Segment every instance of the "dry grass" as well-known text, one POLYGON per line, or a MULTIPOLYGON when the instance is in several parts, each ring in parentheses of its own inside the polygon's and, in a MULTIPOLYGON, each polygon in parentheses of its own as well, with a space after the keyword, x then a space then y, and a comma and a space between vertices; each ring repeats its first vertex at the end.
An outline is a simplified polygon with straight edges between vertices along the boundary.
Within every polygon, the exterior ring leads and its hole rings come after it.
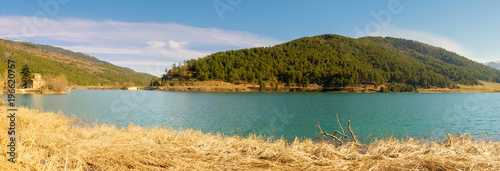
MULTIPOLYGON (((206 134, 199 131, 187 130, 174 130, 163 128, 144 128, 132 125, 127 128, 118 128, 107 125, 85 125, 75 126, 75 121, 61 114, 47 113, 20 107, 18 117, 18 131, 17 164, 12 164, 6 161, 6 155, 0 155, 0 170, 136 170, 498 170, 500 166, 500 142, 473 141, 470 136, 452 137, 445 143, 429 142, 409 138, 405 140, 398 140, 394 138, 378 140, 367 146, 360 146, 353 144, 338 146, 325 142, 315 142, 309 139, 287 142, 283 140, 269 141, 254 135, 244 138, 236 136, 230 137, 219 135, 206 134)), ((6 145, 8 141, 5 136, 8 128, 5 116, 0 122, 2 154, 6 153, 6 145)), ((6 115, 6 108, 0 108, 3 114, 6 115)))
POLYGON ((463 85, 459 84, 457 85, 461 88, 457 89, 442 88, 426 89, 421 89, 417 90, 420 92, 429 93, 487 93, 500 92, 500 84, 492 82, 481 81, 479 82, 483 85, 463 85))
POLYGON ((471 92, 500 92, 500 84, 498 83, 488 82, 484 81, 480 81, 482 85, 470 86, 462 85, 458 85, 462 88, 459 89, 468 90, 471 92))

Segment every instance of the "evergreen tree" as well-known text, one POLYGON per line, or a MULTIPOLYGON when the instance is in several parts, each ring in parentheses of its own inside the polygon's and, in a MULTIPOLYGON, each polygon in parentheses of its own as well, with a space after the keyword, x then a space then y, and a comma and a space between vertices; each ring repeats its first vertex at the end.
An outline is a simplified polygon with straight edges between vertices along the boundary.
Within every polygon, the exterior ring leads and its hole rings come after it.
POLYGON ((28 82, 32 77, 33 76, 31 71, 28 65, 26 63, 22 68, 21 72, 22 80, 22 86, 25 88, 27 88, 27 84, 28 82))

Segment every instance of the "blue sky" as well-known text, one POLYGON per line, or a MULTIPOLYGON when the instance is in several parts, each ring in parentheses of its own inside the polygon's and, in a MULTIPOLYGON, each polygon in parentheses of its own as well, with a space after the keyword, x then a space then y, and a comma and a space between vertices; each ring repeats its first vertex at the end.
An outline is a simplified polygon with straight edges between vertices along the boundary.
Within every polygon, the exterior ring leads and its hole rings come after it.
POLYGON ((361 1, 274 1, 252 0, 186 0, 178 1, 168 0, 148 1, 126 0, 115 1, 73 0, 0 0, 0 37, 13 40, 20 40, 62 47, 68 49, 87 53, 114 64, 131 68, 137 71, 150 73, 159 76, 174 63, 189 59, 202 57, 213 52, 261 46, 270 46, 302 37, 331 33, 350 37, 375 36, 391 36, 416 40, 450 50, 479 62, 500 61, 500 1, 483 1, 479 2, 460 0, 453 1, 407 0, 361 1))

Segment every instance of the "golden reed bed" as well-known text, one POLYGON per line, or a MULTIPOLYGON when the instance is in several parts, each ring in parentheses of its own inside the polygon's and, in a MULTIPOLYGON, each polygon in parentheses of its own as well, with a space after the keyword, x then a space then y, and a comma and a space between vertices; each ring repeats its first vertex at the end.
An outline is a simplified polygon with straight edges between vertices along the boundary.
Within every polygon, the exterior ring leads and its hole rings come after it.
POLYGON ((0 170, 500 170, 500 142, 473 141, 470 136, 453 137, 442 143, 422 141, 411 138, 400 140, 393 138, 375 141, 368 146, 358 146, 354 144, 349 144, 338 146, 325 142, 315 142, 309 139, 287 142, 283 140, 270 141, 254 135, 244 138, 236 136, 230 137, 219 135, 206 134, 199 131, 187 130, 175 130, 164 128, 144 128, 132 125, 126 128, 119 128, 107 125, 81 125, 75 126, 75 120, 60 114, 42 112, 25 108, 19 108, 17 128, 17 162, 13 164, 7 161, 7 145, 10 141, 7 137, 8 126, 7 111, 5 107, 0 108, 3 114, 0 123, 0 138, 2 153, 0 160, 0 170))

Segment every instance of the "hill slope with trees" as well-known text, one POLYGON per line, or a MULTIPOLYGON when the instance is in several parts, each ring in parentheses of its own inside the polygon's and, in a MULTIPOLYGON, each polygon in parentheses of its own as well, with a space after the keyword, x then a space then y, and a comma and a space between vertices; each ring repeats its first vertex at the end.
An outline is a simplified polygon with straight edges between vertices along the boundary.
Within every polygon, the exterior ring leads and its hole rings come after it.
POLYGON ((35 44, 26 42, 15 41, 0 39, 0 61, 6 65, 0 65, 0 70, 6 71, 8 59, 14 60, 19 68, 28 65, 33 73, 40 73, 44 79, 50 79, 62 75, 66 76, 70 84, 85 85, 94 85, 98 86, 103 85, 124 85, 122 84, 148 85, 155 76, 148 74, 136 72, 127 68, 116 66, 107 62, 101 61, 94 57, 83 53, 70 51, 60 48, 44 45, 35 44))
POLYGON ((414 91, 418 88, 457 88, 456 83, 467 85, 478 85, 480 80, 500 83, 500 71, 493 69, 441 48, 410 40, 386 37, 367 37, 355 39, 336 35, 327 34, 311 37, 305 37, 271 47, 264 47, 218 52, 202 58, 185 61, 181 66, 173 66, 162 79, 167 80, 193 81, 216 80, 225 81, 237 84, 244 83, 251 83, 276 82, 288 85, 306 86, 310 84, 317 84, 326 87, 338 87, 372 85, 385 85, 385 91, 414 91))

